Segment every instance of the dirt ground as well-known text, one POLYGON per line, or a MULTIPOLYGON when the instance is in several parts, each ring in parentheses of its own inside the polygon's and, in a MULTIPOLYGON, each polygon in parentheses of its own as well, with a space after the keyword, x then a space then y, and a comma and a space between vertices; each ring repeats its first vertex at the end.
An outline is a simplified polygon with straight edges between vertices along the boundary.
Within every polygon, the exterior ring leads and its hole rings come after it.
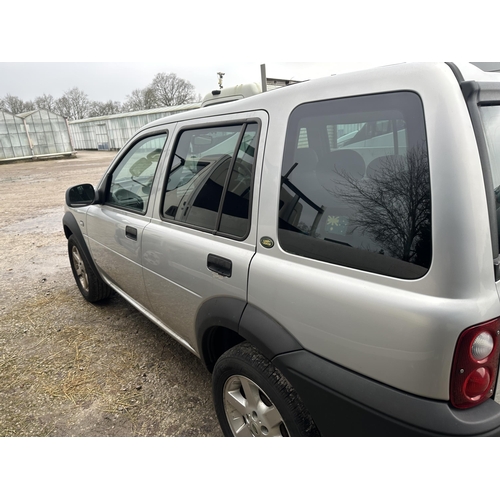
POLYGON ((116 295, 98 305, 89 304, 81 296, 72 276, 67 253, 67 243, 62 228, 64 193, 69 186, 84 182, 97 183, 115 154, 108 152, 79 152, 75 158, 0 165, 0 436, 222 436, 212 404, 210 375, 198 359, 116 295))

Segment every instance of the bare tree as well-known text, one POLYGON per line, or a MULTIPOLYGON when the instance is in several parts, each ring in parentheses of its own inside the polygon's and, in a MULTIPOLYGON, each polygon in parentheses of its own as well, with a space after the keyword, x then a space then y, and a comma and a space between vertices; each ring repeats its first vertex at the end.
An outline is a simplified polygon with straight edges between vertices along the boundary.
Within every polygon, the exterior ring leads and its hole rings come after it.
POLYGON ((117 101, 112 101, 110 100, 106 102, 92 101, 89 106, 89 111, 88 116, 91 117, 105 116, 110 115, 117 114, 122 112, 122 107, 121 103, 117 101))
POLYGON ((24 111, 22 112, 34 111, 37 109, 33 101, 29 100, 31 101, 24 101, 24 111))
POLYGON ((388 156, 381 163, 379 168, 370 181, 363 179, 355 179, 344 173, 339 173, 344 179, 343 185, 335 189, 336 194, 356 210, 351 222, 354 227, 366 232, 394 257, 418 264, 430 257, 430 214, 431 207, 430 182, 427 151, 423 147, 408 149, 406 156, 388 156))
POLYGON ((194 102, 196 98, 195 91, 195 87, 189 82, 179 77, 174 73, 158 73, 154 78, 152 82, 147 89, 151 92, 154 97, 154 107, 173 106, 194 102))
POLYGON ((123 105, 119 102, 110 100, 106 102, 90 101, 87 94, 77 87, 67 90, 60 98, 56 99, 50 94, 36 97, 34 101, 24 101, 17 97, 9 94, 0 100, 0 107, 12 113, 17 114, 38 109, 45 109, 65 116, 71 120, 76 120, 94 116, 105 116, 130 111, 137 111, 167 106, 172 106, 184 104, 201 100, 201 96, 195 93, 195 89, 192 84, 173 73, 158 73, 150 85, 143 89, 135 89, 127 96, 123 105))
POLYGON ((139 89, 135 89, 130 94, 126 96, 126 100, 123 104, 123 111, 136 111, 144 109, 144 101, 143 90, 139 89))
POLYGON ((90 109, 90 103, 87 94, 75 87, 64 93, 62 97, 56 100, 55 104, 57 112, 62 115, 67 117, 71 120, 76 120, 86 118, 88 117, 90 109))
POLYGON ((11 94, 7 94, 1 101, 0 106, 13 114, 17 114, 21 113, 35 110, 35 104, 31 101, 24 101, 16 96, 12 96, 11 94))
POLYGON ((54 112, 56 111, 55 100, 53 96, 51 95, 44 94, 35 98, 34 103, 36 109, 44 109, 49 111, 54 112))
POLYGON ((136 89, 131 92, 131 94, 127 95, 125 101, 123 105, 123 111, 136 111, 155 108, 155 104, 154 95, 150 89, 146 88, 147 89, 136 89))

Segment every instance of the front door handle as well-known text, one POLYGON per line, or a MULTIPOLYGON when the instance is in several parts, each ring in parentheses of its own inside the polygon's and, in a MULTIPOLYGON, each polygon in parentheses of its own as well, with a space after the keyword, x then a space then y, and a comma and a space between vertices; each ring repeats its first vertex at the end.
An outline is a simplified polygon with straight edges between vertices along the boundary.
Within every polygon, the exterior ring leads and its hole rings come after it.
POLYGON ((216 273, 225 277, 231 277, 232 273, 232 260, 227 259, 213 254, 209 254, 207 258, 207 265, 208 269, 216 273))
POLYGON ((133 227, 129 226, 126 226, 125 231, 126 237, 128 238, 136 241, 137 239, 137 229, 133 227))

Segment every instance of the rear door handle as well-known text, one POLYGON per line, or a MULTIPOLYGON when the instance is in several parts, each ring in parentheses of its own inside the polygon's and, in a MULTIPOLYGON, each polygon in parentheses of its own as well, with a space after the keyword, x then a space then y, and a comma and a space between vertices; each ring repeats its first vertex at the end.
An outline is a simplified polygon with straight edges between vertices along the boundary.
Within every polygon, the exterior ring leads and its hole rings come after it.
POLYGON ((133 240, 137 240, 137 229, 133 227, 129 226, 126 226, 125 231, 126 237, 133 240))
POLYGON ((209 254, 207 258, 207 265, 208 269, 216 273, 225 277, 231 277, 232 273, 232 260, 227 259, 213 254, 209 254))

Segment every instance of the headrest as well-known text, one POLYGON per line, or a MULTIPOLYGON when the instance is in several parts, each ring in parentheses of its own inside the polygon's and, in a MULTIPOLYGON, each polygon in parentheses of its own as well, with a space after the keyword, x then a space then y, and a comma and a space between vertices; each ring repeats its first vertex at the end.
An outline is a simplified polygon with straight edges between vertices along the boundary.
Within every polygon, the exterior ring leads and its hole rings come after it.
POLYGON ((351 150, 337 150, 330 153, 319 165, 317 171, 317 176, 321 184, 325 187, 332 182, 337 182, 345 174, 354 180, 358 180, 364 177, 365 173, 365 163, 361 155, 355 151, 351 150))

